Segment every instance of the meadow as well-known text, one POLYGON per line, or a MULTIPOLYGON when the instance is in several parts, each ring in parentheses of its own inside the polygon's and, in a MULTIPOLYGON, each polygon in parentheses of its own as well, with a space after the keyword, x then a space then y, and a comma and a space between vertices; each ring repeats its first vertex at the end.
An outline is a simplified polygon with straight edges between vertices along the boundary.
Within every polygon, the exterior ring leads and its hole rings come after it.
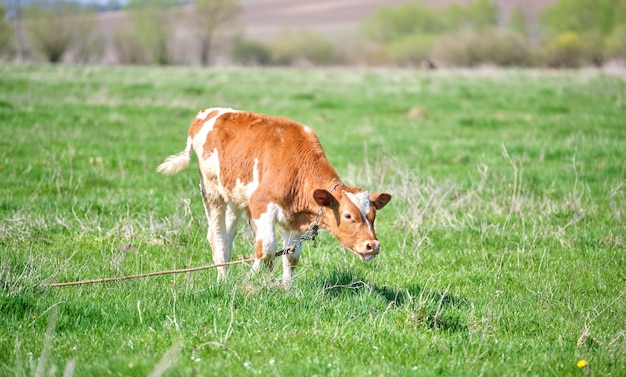
MULTIPOLYGON (((626 75, 599 71, 479 70, 435 71, 341 68, 313 69, 33 66, 0 65, 0 376, 253 376, 436 376, 625 376, 626 364, 626 75), (183 149, 188 125, 198 109, 223 106, 288 117, 315 128, 329 159, 346 183, 393 194, 392 202, 378 214, 376 230, 383 252, 367 264, 344 250, 326 231, 320 234, 317 247, 307 243, 291 289, 277 285, 281 270, 249 276, 249 264, 231 266, 227 282, 217 283, 215 270, 73 287, 49 287, 51 283, 128 275, 212 264, 194 159, 189 169, 175 176, 161 176, 154 169, 167 156, 183 149)), ((241 223, 233 258, 249 258, 253 243, 249 225, 241 223)))

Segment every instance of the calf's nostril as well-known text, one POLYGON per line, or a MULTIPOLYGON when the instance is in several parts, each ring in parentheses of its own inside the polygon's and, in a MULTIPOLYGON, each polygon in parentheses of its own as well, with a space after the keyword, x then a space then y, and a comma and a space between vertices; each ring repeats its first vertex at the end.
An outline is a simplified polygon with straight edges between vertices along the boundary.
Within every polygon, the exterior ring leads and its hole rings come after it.
POLYGON ((380 246, 380 243, 377 241, 373 241, 375 242, 368 242, 366 245, 366 250, 369 251, 378 251, 380 246))

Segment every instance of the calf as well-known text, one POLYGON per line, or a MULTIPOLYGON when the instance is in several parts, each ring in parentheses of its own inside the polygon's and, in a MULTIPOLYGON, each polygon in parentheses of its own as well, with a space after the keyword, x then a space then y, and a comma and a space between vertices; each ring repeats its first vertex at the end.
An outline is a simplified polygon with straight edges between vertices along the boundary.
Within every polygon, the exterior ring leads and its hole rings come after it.
MULTIPOLYGON (((244 213, 252 220, 255 236, 255 259, 253 270, 258 271, 264 264, 274 260, 276 247, 275 226, 280 225, 285 247, 302 235, 319 214, 319 225, 332 233, 343 246, 363 260, 371 260, 380 252, 380 245, 374 230, 376 211, 382 209, 392 198, 388 193, 370 193, 360 188, 345 185, 327 159, 316 135, 312 129, 288 119, 223 108, 210 108, 198 112, 189 129, 185 151, 169 157, 156 169, 163 174, 174 174, 188 166, 193 148, 199 161, 201 193, 209 225, 207 237, 211 245, 214 263, 221 264, 230 260, 233 243, 238 221, 244 213)), ((291 280, 301 252, 301 244, 297 243, 295 251, 282 257, 284 280, 291 280)), ((226 267, 218 267, 218 281, 226 277, 226 267)))

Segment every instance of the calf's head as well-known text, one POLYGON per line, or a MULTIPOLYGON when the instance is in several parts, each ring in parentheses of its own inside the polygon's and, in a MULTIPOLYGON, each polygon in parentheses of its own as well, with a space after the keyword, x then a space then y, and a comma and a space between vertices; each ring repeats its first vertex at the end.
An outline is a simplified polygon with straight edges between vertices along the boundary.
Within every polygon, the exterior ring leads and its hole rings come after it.
POLYGON ((365 190, 343 186, 342 190, 338 190, 332 193, 322 189, 314 190, 313 197, 316 203, 324 208, 322 226, 333 234, 343 246, 363 260, 371 260, 380 252, 380 243, 375 236, 374 224, 376 216, 376 211, 382 209, 391 199, 391 195, 387 193, 378 193, 370 194, 365 190))

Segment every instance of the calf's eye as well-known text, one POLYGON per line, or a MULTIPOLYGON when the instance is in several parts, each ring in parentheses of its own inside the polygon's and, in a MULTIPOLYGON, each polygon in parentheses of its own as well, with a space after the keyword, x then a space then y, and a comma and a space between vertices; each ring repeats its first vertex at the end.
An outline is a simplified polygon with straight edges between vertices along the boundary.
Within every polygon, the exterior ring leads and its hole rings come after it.
POLYGON ((346 214, 345 212, 344 217, 346 220, 351 220, 352 218, 351 214, 347 213, 346 214))

